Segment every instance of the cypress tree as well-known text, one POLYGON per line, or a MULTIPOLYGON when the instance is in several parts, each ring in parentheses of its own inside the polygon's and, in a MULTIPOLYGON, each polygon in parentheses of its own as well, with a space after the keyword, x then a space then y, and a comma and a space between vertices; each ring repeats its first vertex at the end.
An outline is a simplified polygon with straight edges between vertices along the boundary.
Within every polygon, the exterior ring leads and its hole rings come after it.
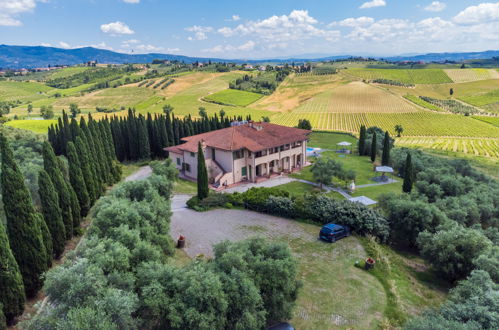
POLYGON ((99 188, 99 194, 103 192, 104 190, 105 176, 103 164, 99 161, 96 143, 88 126, 84 125, 83 133, 85 137, 84 142, 86 142, 88 151, 89 151, 89 156, 90 162, 92 166, 92 170, 95 175, 94 179, 99 188))
MULTIPOLYGON (((175 141, 173 127, 171 119, 169 114, 166 114, 165 119, 166 124, 166 128, 168 135, 168 139, 170 143, 170 145, 175 145, 175 141)), ((173 114, 172 115, 173 117, 173 114)))
POLYGON ((81 220, 81 210, 77 196, 75 191, 71 185, 72 184, 68 184, 67 186, 69 194, 71 206, 72 220, 73 220, 72 227, 72 233, 70 234, 78 234, 81 220))
POLYGON ((144 117, 140 117, 137 124, 138 134, 138 140, 139 154, 138 152, 139 159, 147 159, 151 157, 151 153, 146 124, 143 118, 144 117))
POLYGON ((41 276, 47 269, 47 256, 41 230, 29 191, 25 185, 24 179, 14 159, 12 151, 5 137, 0 134, 0 143, 2 160, 1 171, 1 179, 2 195, 9 240, 13 254, 19 266, 21 272, 26 293, 28 297, 34 296, 38 290, 42 287, 43 283, 41 276))
POLYGON ((366 131, 366 127, 363 125, 361 125, 360 130, 358 148, 358 152, 360 156, 365 155, 365 147, 366 131))
POLYGON ((382 161, 382 163, 380 163, 384 166, 388 166, 390 163, 390 137, 388 131, 386 131, 385 134, 383 142, 382 161))
POLYGON ((162 156, 164 153, 163 148, 167 147, 170 145, 168 140, 168 136, 163 116, 160 116, 157 123, 160 143, 160 155, 162 156))
POLYGON ((376 158, 377 152, 377 138, 376 133, 373 133, 372 137, 371 146, 371 152, 370 154, 372 163, 373 161, 374 163, 376 158))
POLYGON ((66 238, 64 222, 62 216, 62 211, 59 205, 59 198, 49 175, 45 170, 41 170, 38 177, 39 187, 39 193, 41 202, 43 217, 52 237, 52 244, 53 252, 56 258, 60 257, 64 250, 66 238))
POLYGON ((52 238, 50 232, 46 223, 43 217, 40 213, 36 213, 35 216, 38 225, 41 230, 42 237, 45 250, 45 261, 47 265, 47 268, 50 268, 52 264, 53 248, 52 238))
POLYGON ((414 172, 412 162, 412 158, 410 153, 407 153, 406 159, 404 167, 404 175, 403 186, 402 188, 404 193, 410 193, 412 189, 414 181, 414 172))
POLYGON ((24 307, 25 299, 25 295, 22 277, 17 263, 11 250, 10 244, 7 235, 6 230, 2 221, 0 221, 0 302, 0 310, 4 315, 8 324, 12 323, 14 318, 22 314, 24 307))
POLYGON ((121 165, 116 162, 116 154, 109 125, 107 118, 103 121, 99 122, 98 128, 100 132, 100 136, 102 137, 103 143, 104 152, 108 166, 110 170, 110 174, 111 184, 118 182, 121 178, 121 165))
POLYGON ((65 239, 71 239, 73 232, 73 207, 71 203, 67 182, 64 178, 59 162, 52 148, 49 143, 45 142, 44 141, 42 151, 44 162, 44 169, 48 174, 52 182, 58 197, 58 204, 61 210, 61 214, 65 229, 65 239))
POLYGON ((76 140, 75 146, 78 152, 82 174, 86 185, 91 205, 96 201, 100 194, 100 187, 96 183, 94 179, 95 176, 90 159, 89 152, 86 143, 84 143, 81 137, 77 137, 76 140))
POLYGON ((91 121, 93 122, 89 122, 89 129, 91 133, 95 146, 96 153, 96 157, 97 161, 101 167, 102 172, 101 179, 103 183, 112 184, 111 169, 110 171, 109 165, 106 158, 103 145, 103 139, 95 121, 91 121))
POLYGON ((176 119, 174 119, 173 124, 174 131, 174 135, 175 145, 181 144, 180 143, 180 133, 179 129, 178 120, 176 119))
POLYGON ((79 202, 80 208, 80 214, 82 217, 86 215, 90 208, 90 201, 87 188, 85 183, 81 169, 80 161, 75 147, 73 143, 69 141, 68 146, 68 157, 69 167, 70 181, 71 185, 75 191, 79 202))
POLYGON ((197 162, 198 160, 197 171, 197 196, 199 200, 201 200, 207 197, 209 192, 208 183, 208 176, 205 161, 204 155, 202 147, 201 142, 199 142, 198 147, 198 157, 197 162))
POLYGON ((0 301, 0 330, 4 330, 7 329, 6 317, 5 316, 3 310, 3 305, 0 301))

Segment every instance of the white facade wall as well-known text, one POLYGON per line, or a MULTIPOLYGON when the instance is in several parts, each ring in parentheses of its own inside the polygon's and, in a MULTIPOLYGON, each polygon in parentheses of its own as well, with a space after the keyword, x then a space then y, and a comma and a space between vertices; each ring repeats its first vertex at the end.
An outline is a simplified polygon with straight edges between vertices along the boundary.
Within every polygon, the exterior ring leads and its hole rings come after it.
MULTIPOLYGON (((215 162, 228 174, 223 176, 223 182, 219 183, 229 185, 247 180, 252 181, 256 181, 256 167, 261 164, 260 176, 267 175, 272 171, 276 173, 290 170, 294 167, 303 167, 306 161, 306 154, 307 142, 305 139, 300 146, 281 151, 279 145, 279 151, 271 154, 256 158, 254 153, 244 150, 244 157, 238 159, 234 159, 233 152, 219 149, 215 149, 215 162), (297 160, 299 154, 301 158, 299 166, 297 160), (274 161, 274 167, 269 166, 271 161, 274 161), (243 175, 243 168, 246 167, 246 175, 243 175), (289 162, 286 158, 289 157, 289 162)), ((182 163, 189 164, 190 171, 184 171, 183 175, 197 180, 197 153, 193 153, 185 151, 181 154, 170 152, 169 157, 175 165, 177 169, 182 170, 182 163), (179 157, 181 161, 179 166, 177 160, 179 157)), ((213 152, 213 148, 207 146, 204 150, 205 159, 212 159, 213 152)))

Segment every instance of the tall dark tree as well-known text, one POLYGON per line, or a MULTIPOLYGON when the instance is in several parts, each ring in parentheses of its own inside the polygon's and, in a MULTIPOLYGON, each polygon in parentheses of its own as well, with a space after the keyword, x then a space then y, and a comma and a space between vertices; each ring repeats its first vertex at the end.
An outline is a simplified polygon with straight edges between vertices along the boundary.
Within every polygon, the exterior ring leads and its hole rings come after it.
POLYGON ((41 213, 36 213, 35 216, 42 235, 44 247, 45 249, 45 261, 47 265, 47 268, 50 268, 52 264, 53 257, 53 247, 52 238, 50 232, 46 223, 41 213))
POLYGON ((375 133, 372 135, 371 146, 371 151, 370 153, 372 163, 373 161, 374 163, 376 158, 377 152, 377 136, 375 133))
POLYGON ((90 153, 86 144, 80 135, 76 140, 75 146, 78 152, 78 156, 80 161, 81 170, 87 189, 91 205, 96 201, 100 194, 101 190, 99 184, 95 182, 95 173, 93 170, 91 161, 90 157, 90 153))
POLYGON ((9 240, 13 254, 19 266, 21 272, 26 293, 28 297, 34 296, 44 283, 41 276, 47 269, 47 258, 46 251, 41 230, 29 191, 25 184, 24 178, 14 159, 12 151, 5 137, 0 134, 0 144, 2 160, 1 169, 1 180, 2 196, 9 240))
POLYGON ((380 163, 384 166, 388 166, 390 163, 390 136, 387 130, 385 133, 385 135, 383 141, 382 159, 382 163, 380 163))
POLYGON ((6 230, 2 221, 0 221, 0 301, 0 306, 3 305, 2 309, 6 319, 7 324, 11 324, 14 318, 22 314, 24 307, 25 299, 25 295, 22 277, 17 263, 11 250, 10 244, 7 235, 6 230))
POLYGON ((408 193, 410 193, 412 189, 414 182, 414 172, 412 162, 411 154, 407 153, 404 169, 403 191, 403 192, 408 193))
POLYGON ((73 209, 68 188, 68 183, 64 178, 59 162, 52 148, 48 142, 44 142, 42 151, 44 162, 44 169, 48 174, 52 182, 58 196, 59 207, 61 208, 61 213, 65 229, 65 235, 66 239, 71 239, 73 232, 73 209))
POLYGON ((59 198, 49 175, 45 170, 41 170, 38 178, 39 188, 39 192, 41 203, 43 217, 51 234, 54 257, 59 258, 64 250, 66 238, 64 222, 62 216, 62 211, 59 205, 59 198))
POLYGON ((171 118, 169 114, 166 114, 165 119, 166 124, 166 128, 168 135, 168 139, 170 143, 170 145, 176 145, 175 137, 173 128, 173 124, 171 118))
POLYGON ((80 212, 81 216, 86 216, 90 208, 90 200, 81 169, 79 157, 75 147, 73 143, 69 141, 68 146, 68 156, 70 180, 71 185, 75 191, 79 202, 80 208, 80 212))
POLYGON ((198 163, 197 168, 197 197, 201 200, 207 197, 209 192, 208 183, 208 176, 203 149, 201 144, 199 141, 198 148, 198 155, 197 159, 198 163))
POLYGON ((138 123, 138 138, 139 154, 139 158, 142 159, 146 159, 150 158, 151 154, 150 145, 147 130, 147 126, 145 121, 143 117, 140 117, 138 123))
POLYGON ((69 194, 71 206, 72 220, 73 220, 72 227, 73 229, 72 234, 76 234, 75 235, 79 233, 79 228, 81 221, 81 210, 77 196, 75 191, 71 185, 72 184, 68 184, 67 186, 69 194))
POLYGON ((363 125, 361 125, 360 129, 358 147, 358 152, 360 156, 365 155, 366 129, 367 128, 363 125))

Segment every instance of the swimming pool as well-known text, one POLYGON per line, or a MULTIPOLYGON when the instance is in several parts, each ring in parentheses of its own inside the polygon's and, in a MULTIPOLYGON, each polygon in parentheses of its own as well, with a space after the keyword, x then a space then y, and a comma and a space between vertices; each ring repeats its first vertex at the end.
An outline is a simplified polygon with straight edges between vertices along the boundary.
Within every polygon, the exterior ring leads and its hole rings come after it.
POLYGON ((315 150, 315 148, 307 147, 306 150, 307 152, 311 152, 315 150))

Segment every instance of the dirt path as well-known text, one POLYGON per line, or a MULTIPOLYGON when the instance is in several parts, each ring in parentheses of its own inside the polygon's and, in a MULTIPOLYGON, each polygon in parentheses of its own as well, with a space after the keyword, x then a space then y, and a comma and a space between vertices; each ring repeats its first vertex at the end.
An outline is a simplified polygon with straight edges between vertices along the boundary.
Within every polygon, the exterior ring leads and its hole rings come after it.
POLYGON ((151 167, 147 165, 142 167, 138 170, 123 180, 126 181, 124 182, 141 180, 148 178, 152 173, 152 169, 151 167))

